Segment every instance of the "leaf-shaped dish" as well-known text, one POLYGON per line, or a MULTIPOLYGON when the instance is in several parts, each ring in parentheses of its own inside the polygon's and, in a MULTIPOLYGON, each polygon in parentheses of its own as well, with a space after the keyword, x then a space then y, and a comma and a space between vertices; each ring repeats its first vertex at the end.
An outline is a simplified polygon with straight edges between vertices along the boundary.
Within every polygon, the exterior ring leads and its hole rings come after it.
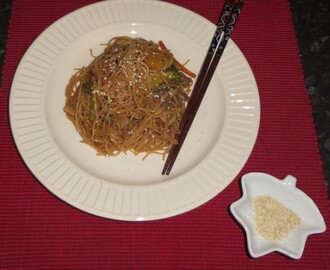
POLYGON ((251 256, 256 258, 275 251, 282 253, 294 259, 299 259, 302 255, 307 238, 310 234, 323 233, 326 229, 325 222, 319 210, 311 198, 302 191, 296 187, 296 180, 293 176, 289 175, 282 180, 280 180, 270 175, 263 173, 251 173, 243 175, 241 183, 244 195, 230 206, 230 210, 238 222, 242 225, 246 232, 248 249, 251 256), (302 224, 290 232, 288 236, 283 240, 279 241, 265 240, 257 233, 253 216, 254 212, 253 206, 255 197, 259 195, 269 195, 296 213, 302 219, 302 224))

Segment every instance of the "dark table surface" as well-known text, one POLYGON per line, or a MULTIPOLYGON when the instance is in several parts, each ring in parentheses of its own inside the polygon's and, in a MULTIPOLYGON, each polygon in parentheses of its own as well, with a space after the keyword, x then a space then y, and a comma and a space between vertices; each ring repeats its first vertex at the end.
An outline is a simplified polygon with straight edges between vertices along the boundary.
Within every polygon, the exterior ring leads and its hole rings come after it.
MULTIPOLYGON (((292 18, 295 26, 298 46, 300 51, 301 59, 306 85, 306 90, 309 96, 312 108, 315 127, 321 159, 323 160, 323 168, 325 183, 328 187, 328 194, 330 198, 330 0, 289 0, 290 5, 292 12, 292 18)), ((0 5, 0 85, 2 80, 1 76, 5 55, 6 42, 11 11, 11 0, 1 0, 0 5)))
POLYGON ((320 154, 324 164, 323 169, 325 178, 325 182, 328 187, 328 195, 330 198, 330 61, 330 0, 290 0, 290 2, 293 18, 293 22, 295 26, 298 46, 299 46, 303 70, 306 84, 306 88, 311 102, 315 128, 318 139, 318 143, 320 154))

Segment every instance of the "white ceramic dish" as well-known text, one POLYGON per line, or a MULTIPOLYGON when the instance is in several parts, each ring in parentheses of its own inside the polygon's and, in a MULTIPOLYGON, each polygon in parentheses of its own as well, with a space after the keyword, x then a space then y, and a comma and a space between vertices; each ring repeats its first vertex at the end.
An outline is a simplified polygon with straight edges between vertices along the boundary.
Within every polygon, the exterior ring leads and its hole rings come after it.
POLYGON ((282 253, 294 259, 301 258, 307 238, 310 234, 323 233, 326 229, 325 223, 322 216, 317 207, 309 196, 296 187, 296 178, 290 175, 282 180, 280 180, 270 175, 262 173, 250 173, 243 176, 241 181, 243 192, 243 196, 237 201, 230 206, 230 210, 239 223, 242 225, 246 232, 247 240, 247 244, 249 252, 252 257, 259 257, 275 251, 282 253), (254 198, 259 195, 269 195, 279 201, 287 207, 294 211, 302 220, 302 224, 291 232, 288 237, 281 241, 273 241, 265 240, 259 236, 255 229, 255 225, 253 219, 253 204, 254 198))
POLYGON ((235 177, 244 165, 250 154, 255 142, 259 126, 260 110, 258 90, 253 74, 245 58, 234 42, 230 40, 193 125, 174 168, 169 176, 162 176, 161 172, 164 162, 160 156, 154 155, 142 161, 143 156, 121 155, 114 158, 108 158, 97 156, 94 149, 80 142, 81 138, 63 112, 65 100, 64 91, 67 83, 75 68, 86 65, 92 60, 89 50, 96 54, 102 51, 101 44, 118 35, 138 36, 155 41, 163 40, 181 62, 191 59, 187 67, 197 73, 202 62, 216 27, 203 17, 181 7, 159 1, 133 0, 99 2, 82 8, 60 19, 45 30, 32 44, 19 64, 13 82, 10 97, 10 121, 13 134, 17 147, 26 164, 42 184, 59 198, 80 209, 92 214, 108 218, 133 221, 162 219, 183 213, 203 204, 221 192, 235 177))

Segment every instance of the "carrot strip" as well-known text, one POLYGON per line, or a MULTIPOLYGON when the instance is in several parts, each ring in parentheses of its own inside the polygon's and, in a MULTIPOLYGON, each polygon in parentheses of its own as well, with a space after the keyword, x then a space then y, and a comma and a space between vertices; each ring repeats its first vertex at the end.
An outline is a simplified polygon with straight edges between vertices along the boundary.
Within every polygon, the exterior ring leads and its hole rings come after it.
MULTIPOLYGON (((182 64, 174 58, 174 61, 177 67, 187 75, 193 78, 197 77, 195 76, 197 75, 188 69, 182 64)), ((165 44, 161 41, 159 41, 159 47, 163 50, 167 50, 167 48, 165 44)))
POLYGON ((185 67, 185 66, 180 63, 175 59, 174 58, 175 62, 175 63, 180 70, 181 70, 187 75, 193 78, 197 77, 196 76, 196 74, 191 71, 185 67))
POLYGON ((159 41, 159 45, 162 50, 167 50, 167 48, 163 42, 161 41, 159 41))

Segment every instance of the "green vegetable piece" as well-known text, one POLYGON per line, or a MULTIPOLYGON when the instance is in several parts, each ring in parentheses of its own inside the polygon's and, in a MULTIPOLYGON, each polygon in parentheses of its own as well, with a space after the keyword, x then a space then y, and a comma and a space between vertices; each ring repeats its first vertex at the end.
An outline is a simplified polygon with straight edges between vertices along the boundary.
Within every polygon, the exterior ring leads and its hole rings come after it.
POLYGON ((176 80, 180 80, 182 77, 182 76, 179 72, 175 71, 167 71, 166 74, 167 79, 170 81, 176 80))
POLYGON ((82 84, 82 88, 87 94, 91 94, 92 90, 92 88, 94 84, 92 81, 88 81, 88 82, 82 84))

